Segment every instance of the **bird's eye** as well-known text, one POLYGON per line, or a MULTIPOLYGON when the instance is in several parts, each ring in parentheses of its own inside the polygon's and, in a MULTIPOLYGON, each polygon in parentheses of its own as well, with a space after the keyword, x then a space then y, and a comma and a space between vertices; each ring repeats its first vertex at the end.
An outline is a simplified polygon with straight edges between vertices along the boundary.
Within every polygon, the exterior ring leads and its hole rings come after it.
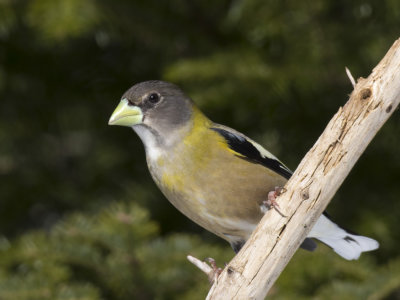
POLYGON ((154 104, 160 101, 160 97, 159 94, 155 93, 151 93, 148 97, 148 101, 153 104, 154 104))

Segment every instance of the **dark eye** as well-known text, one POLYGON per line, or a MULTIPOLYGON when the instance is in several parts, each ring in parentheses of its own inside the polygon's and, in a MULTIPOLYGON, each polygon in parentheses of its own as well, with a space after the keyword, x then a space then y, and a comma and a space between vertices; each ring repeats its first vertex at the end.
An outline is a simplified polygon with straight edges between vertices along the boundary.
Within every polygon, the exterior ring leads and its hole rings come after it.
POLYGON ((159 94, 155 93, 151 93, 148 97, 148 101, 153 104, 157 104, 155 103, 159 102, 160 98, 159 94))

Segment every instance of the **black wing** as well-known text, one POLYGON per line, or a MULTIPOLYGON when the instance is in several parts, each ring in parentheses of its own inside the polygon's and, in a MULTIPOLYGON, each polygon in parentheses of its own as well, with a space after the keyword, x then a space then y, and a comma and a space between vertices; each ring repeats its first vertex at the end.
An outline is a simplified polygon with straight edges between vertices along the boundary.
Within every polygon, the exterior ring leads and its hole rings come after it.
POLYGON ((260 164, 274 171, 288 180, 291 176, 292 172, 278 160, 273 158, 268 157, 264 155, 256 148, 254 144, 242 136, 221 128, 212 127, 211 129, 215 131, 225 138, 230 148, 234 151, 240 154, 239 157, 248 161, 254 163, 260 164))
MULTIPOLYGON (((292 172, 278 160, 273 158, 268 157, 262 154, 252 143, 242 136, 221 128, 217 128, 213 127, 211 129, 217 132, 222 136, 223 136, 232 150, 240 154, 239 157, 253 163, 257 163, 262 165, 274 171, 287 179, 291 178, 292 172)), ((314 251, 317 246, 315 242, 310 238, 306 238, 300 246, 300 247, 309 251, 314 251)), ((236 253, 240 250, 244 243, 245 242, 233 244, 231 245, 236 253)), ((326 211, 324 214, 326 215, 326 211)))

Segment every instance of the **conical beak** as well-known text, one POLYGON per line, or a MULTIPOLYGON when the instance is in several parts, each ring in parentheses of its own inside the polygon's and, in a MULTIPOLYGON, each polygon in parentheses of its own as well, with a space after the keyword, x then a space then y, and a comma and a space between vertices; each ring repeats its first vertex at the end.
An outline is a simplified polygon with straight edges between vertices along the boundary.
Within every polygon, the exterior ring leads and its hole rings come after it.
POLYGON ((133 126, 142 123, 143 118, 143 114, 141 108, 137 106, 131 105, 130 106, 128 100, 124 98, 120 102, 114 111, 109 120, 108 124, 111 125, 115 125, 132 127, 133 126))

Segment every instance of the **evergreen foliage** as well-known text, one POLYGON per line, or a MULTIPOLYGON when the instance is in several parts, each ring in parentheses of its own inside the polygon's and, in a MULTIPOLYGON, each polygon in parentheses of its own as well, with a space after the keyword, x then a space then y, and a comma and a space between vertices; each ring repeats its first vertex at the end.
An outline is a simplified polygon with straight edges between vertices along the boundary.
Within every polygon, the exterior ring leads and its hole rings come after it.
MULTIPOLYGON (((349 67, 355 78, 368 75, 400 33, 400 2, 392 0, 335 1, 331 0, 302 1, 250 0, 193 1, 55 0, 2 0, 0 7, 0 299, 203 299, 209 286, 206 277, 185 260, 189 253, 201 258, 214 257, 220 265, 234 256, 228 245, 202 230, 175 210, 157 190, 148 173, 142 145, 134 133, 124 128, 107 127, 108 119, 123 92, 133 84, 147 79, 165 79, 179 84, 212 120, 242 131, 267 148, 293 170, 319 135, 330 118, 347 99, 352 87, 344 72, 344 66, 349 67)), ((381 246, 379 250, 362 256, 359 261, 346 262, 322 245, 313 254, 299 250, 281 276, 270 294, 272 299, 400 299, 400 230, 399 140, 400 120, 397 110, 369 147, 327 209, 340 224, 378 240, 381 246)))
POLYGON ((205 258, 210 254, 221 261, 227 261, 232 254, 228 249, 210 245, 201 241, 198 237, 182 234, 173 234, 167 237, 159 237, 158 225, 149 219, 147 211, 136 204, 115 203, 93 216, 76 213, 65 218, 52 228, 50 232, 36 231, 25 234, 11 244, 3 240, 0 255, 0 300, 27 299, 146 299, 172 299, 176 297, 183 299, 202 299, 209 285, 204 275, 186 260, 188 253, 205 258))

